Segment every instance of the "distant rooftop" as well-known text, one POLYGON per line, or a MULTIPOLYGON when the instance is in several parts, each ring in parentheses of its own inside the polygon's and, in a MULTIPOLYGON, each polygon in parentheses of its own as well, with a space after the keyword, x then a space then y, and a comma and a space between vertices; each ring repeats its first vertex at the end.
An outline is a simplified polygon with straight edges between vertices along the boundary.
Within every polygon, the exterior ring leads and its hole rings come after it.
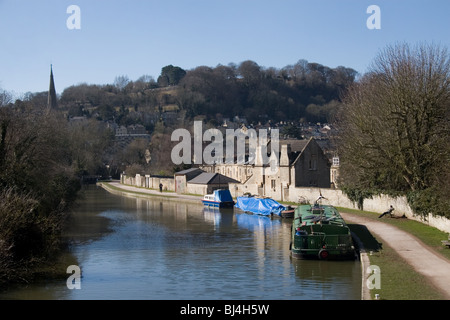
POLYGON ((175 175, 184 175, 194 172, 198 171, 202 171, 201 169, 197 168, 192 168, 184 170, 183 170, 175 173, 175 175))
POLYGON ((218 173, 209 173, 205 172, 188 181, 188 183, 197 184, 217 184, 238 183, 240 182, 236 180, 218 173))

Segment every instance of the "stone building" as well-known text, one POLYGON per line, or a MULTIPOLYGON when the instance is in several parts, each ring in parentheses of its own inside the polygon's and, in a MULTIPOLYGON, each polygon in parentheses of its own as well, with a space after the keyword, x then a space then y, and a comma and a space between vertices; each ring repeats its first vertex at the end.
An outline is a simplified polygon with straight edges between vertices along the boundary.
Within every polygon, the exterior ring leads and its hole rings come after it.
MULTIPOLYGON (((199 168, 192 168, 175 173, 173 178, 167 178, 164 184, 164 190, 173 191, 180 194, 186 193, 203 195, 209 193, 218 188, 228 188, 233 197, 249 194, 272 198, 281 201, 290 201, 299 202, 299 198, 305 198, 305 189, 309 189, 318 194, 317 189, 329 189, 335 186, 335 181, 331 181, 331 169, 339 167, 337 162, 333 167, 321 147, 313 137, 308 140, 279 140, 280 151, 276 155, 274 151, 264 159, 262 150, 270 150, 270 140, 267 144, 267 149, 257 145, 255 154, 246 154, 244 163, 217 163, 213 165, 206 165, 199 168)), ((147 175, 145 177, 127 178, 121 183, 156 189, 160 182, 160 178, 147 175)))
POLYGON ((184 193, 197 194, 203 195, 212 193, 216 189, 229 189, 229 183, 239 183, 239 181, 219 173, 209 172, 205 172, 198 168, 192 168, 175 173, 174 177, 175 181, 175 192, 182 194, 184 193))
MULTIPOLYGON (((240 164, 232 163, 216 164, 213 166, 203 166, 202 169, 208 172, 217 172, 239 181, 240 183, 230 183, 230 190, 234 197, 247 193, 282 200, 289 198, 290 189, 304 187, 327 188, 331 188, 330 170, 331 164, 321 148, 313 137, 308 140, 279 140, 280 150, 278 156, 271 153, 269 163, 263 164, 262 150, 261 146, 257 146, 256 151, 256 157, 253 164, 248 163, 240 164)), ((266 150, 271 150, 268 146, 266 150)))

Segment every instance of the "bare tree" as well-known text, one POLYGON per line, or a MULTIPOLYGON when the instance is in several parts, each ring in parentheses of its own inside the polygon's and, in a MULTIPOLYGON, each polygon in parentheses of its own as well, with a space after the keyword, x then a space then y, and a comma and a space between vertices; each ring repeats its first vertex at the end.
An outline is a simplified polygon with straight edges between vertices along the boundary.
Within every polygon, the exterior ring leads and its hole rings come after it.
POLYGON ((448 141, 449 133, 450 85, 450 62, 448 50, 439 46, 423 44, 412 47, 407 44, 398 44, 386 48, 376 57, 369 73, 353 86, 344 99, 344 104, 339 119, 340 138, 339 149, 342 170, 341 175, 344 185, 368 190, 412 192, 434 188, 438 177, 449 171, 450 153, 448 141))
POLYGON ((130 80, 127 75, 120 75, 122 76, 117 76, 114 81, 114 86, 120 90, 122 90, 129 84, 130 80))
POLYGON ((12 102, 12 95, 8 92, 0 88, 0 107, 6 106, 8 104, 12 102))

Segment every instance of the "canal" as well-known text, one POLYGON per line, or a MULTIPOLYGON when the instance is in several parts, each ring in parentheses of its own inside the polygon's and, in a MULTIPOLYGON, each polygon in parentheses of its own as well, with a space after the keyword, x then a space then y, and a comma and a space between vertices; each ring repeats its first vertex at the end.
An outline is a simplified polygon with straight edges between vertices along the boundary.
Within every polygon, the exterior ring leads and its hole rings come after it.
POLYGON ((65 236, 71 241, 70 252, 81 271, 80 289, 69 289, 65 280, 48 280, 22 286, 0 294, 0 299, 41 299, 88 300, 92 299, 205 300, 229 299, 234 300, 301 300, 305 299, 336 300, 359 300, 361 296, 361 269, 358 261, 316 261, 294 260, 289 256, 290 226, 291 220, 266 217, 235 212, 231 210, 205 209, 201 204, 158 197, 142 198, 112 194, 99 187, 91 186, 86 191, 70 218, 65 236))

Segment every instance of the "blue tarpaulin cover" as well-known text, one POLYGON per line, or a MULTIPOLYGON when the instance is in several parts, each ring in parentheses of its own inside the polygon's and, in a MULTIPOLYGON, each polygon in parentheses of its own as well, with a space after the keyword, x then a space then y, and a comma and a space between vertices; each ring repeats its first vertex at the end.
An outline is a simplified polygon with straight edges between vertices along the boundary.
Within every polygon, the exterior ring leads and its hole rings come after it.
POLYGON ((268 198, 243 197, 238 197, 235 206, 240 209, 244 211, 248 211, 252 212, 256 214, 265 215, 269 215, 272 213, 281 216, 281 212, 287 208, 276 201, 272 199, 268 198))
POLYGON ((233 202, 233 199, 229 190, 227 189, 223 190, 214 190, 214 201, 223 202, 233 202))

